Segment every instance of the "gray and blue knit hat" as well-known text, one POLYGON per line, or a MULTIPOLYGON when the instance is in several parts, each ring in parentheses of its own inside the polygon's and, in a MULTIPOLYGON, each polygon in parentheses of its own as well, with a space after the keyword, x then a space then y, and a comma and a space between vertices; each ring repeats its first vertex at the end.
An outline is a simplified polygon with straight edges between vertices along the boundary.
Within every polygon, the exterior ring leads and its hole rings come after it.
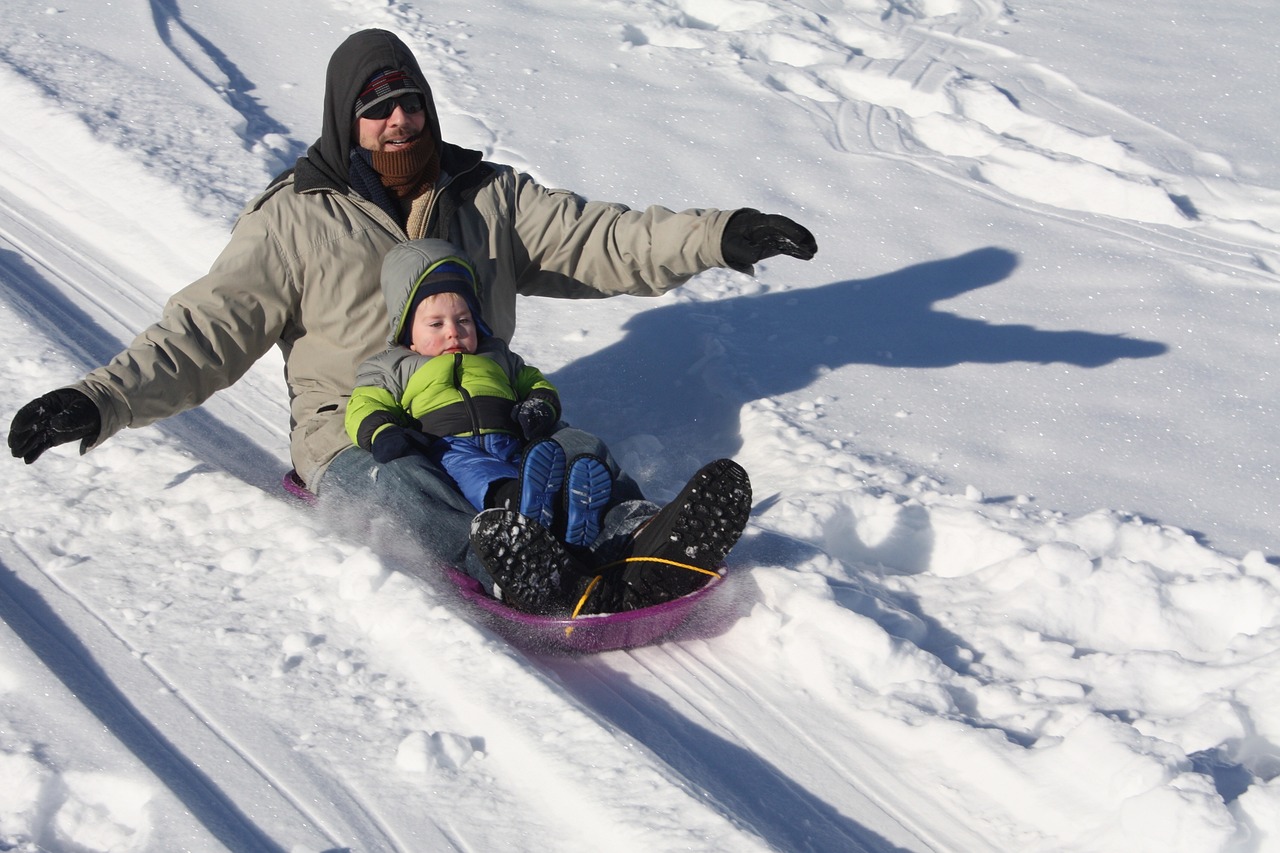
POLYGON ((454 293, 462 297, 467 304, 480 337, 488 337, 493 334, 482 315, 476 290, 474 270, 462 259, 448 259, 431 267, 418 284, 405 313, 406 320, 398 342, 407 347, 412 343, 412 319, 419 304, 428 297, 444 293, 454 293))

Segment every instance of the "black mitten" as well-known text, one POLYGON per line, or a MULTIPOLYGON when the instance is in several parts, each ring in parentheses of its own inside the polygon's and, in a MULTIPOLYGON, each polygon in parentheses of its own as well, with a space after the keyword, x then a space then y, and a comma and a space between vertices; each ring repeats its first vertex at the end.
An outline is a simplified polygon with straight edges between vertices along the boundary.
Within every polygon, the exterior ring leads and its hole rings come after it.
POLYGON ((734 213, 726 225, 722 238, 722 252, 727 266, 742 272, 750 272, 753 265, 759 261, 780 254, 784 254, 804 260, 810 260, 817 252, 816 240, 810 231, 787 217, 775 214, 764 214, 751 208, 744 208, 734 213))
POLYGON ((370 450, 375 459, 381 464, 413 454, 425 454, 435 440, 435 436, 410 428, 392 425, 380 430, 373 439, 370 450))
POLYGON ((97 406, 82 392, 68 388, 61 388, 48 393, 26 404, 14 415, 8 438, 10 449, 14 457, 22 457, 27 464, 31 464, 45 451, 52 447, 78 440, 84 440, 82 451, 95 441, 101 429, 101 419, 97 406))
POLYGON ((536 391, 525 400, 514 407, 512 417, 518 424, 525 439, 530 441, 550 434, 559 419, 559 412, 553 398, 548 394, 536 391))

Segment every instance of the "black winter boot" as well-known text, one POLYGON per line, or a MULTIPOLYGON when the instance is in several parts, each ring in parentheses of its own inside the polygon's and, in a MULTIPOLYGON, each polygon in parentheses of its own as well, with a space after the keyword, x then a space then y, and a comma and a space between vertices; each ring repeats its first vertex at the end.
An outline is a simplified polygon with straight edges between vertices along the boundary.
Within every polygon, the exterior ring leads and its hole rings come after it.
POLYGON ((752 496, 748 473, 739 465, 730 459, 720 459, 708 464, 698 471, 676 498, 638 530, 624 556, 628 558, 653 557, 653 561, 627 561, 622 577, 621 609, 628 610, 654 605, 685 595, 706 585, 741 535, 750 515, 752 496))
POLYGON ((480 513, 472 521, 470 538, 473 549, 500 589, 503 602, 517 610, 542 615, 567 613, 579 594, 587 571, 545 527, 516 511, 508 509, 490 509, 480 513))

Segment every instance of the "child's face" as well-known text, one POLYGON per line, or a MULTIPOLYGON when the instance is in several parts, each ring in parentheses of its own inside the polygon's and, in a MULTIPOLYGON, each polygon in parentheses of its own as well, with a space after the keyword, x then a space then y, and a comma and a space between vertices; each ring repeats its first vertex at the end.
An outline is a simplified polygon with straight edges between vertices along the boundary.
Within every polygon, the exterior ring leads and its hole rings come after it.
POLYGON ((441 293, 426 298, 417 307, 413 316, 410 349, 417 353, 429 357, 454 352, 475 353, 478 339, 472 314, 464 298, 456 293, 441 293))

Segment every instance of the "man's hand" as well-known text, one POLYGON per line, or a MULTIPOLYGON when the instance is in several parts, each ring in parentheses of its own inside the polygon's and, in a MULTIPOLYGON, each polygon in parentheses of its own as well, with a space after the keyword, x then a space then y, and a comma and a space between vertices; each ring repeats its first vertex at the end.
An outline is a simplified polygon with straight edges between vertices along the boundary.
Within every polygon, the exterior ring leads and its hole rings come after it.
POLYGON ((33 463, 39 456, 52 447, 78 440, 84 440, 85 446, 94 443, 101 428, 101 418, 96 405, 84 393, 64 387, 48 393, 26 404, 14 415, 8 438, 9 447, 14 457, 22 457, 27 464, 33 463))
POLYGON ((805 260, 811 259, 817 252, 816 240, 810 231, 787 217, 775 214, 764 214, 751 208, 743 208, 732 215, 725 228, 722 239, 722 253, 727 265, 736 270, 749 273, 754 264, 768 257, 783 254, 805 260))

